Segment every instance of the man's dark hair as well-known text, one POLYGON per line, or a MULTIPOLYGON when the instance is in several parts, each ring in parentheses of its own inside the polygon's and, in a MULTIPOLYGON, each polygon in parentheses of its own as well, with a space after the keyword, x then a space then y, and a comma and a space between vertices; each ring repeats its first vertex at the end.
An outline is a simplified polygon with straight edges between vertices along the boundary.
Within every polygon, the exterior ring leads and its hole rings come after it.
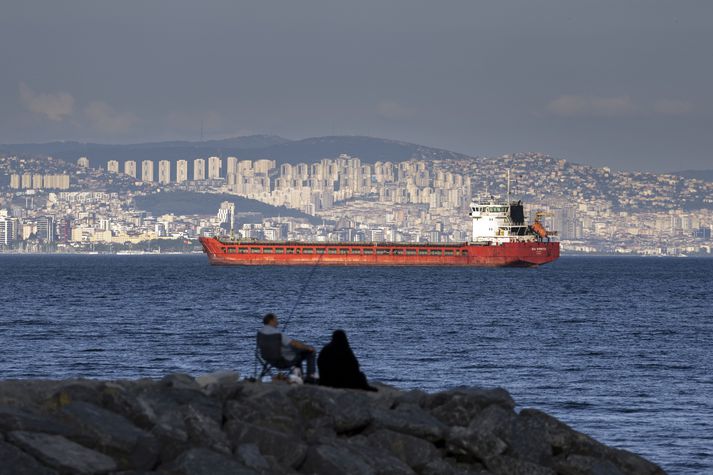
POLYGON ((275 314, 271 313, 267 313, 263 318, 263 324, 266 325, 270 323, 272 321, 277 318, 275 314))

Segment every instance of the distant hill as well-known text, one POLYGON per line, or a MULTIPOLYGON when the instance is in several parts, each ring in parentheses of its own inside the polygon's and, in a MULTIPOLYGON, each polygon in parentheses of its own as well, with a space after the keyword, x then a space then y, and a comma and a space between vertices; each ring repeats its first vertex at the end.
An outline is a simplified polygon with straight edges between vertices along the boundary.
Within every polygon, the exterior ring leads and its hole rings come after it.
POLYGON ((236 215, 243 213, 259 213, 265 217, 274 217, 278 216, 304 218, 313 224, 318 224, 323 221, 319 218, 305 214, 297 210, 284 207, 277 207, 258 201, 228 194, 211 194, 191 192, 162 192, 135 198, 136 207, 142 210, 149 211, 155 216, 172 213, 178 215, 216 215, 221 202, 226 201, 234 202, 236 207, 236 215))
POLYGON ((683 170, 685 171, 671 172, 672 175, 680 176, 686 178, 693 179, 697 179, 710 182, 713 182, 713 170, 683 170))
POLYGON ((0 154, 13 155, 33 155, 50 156, 71 162, 82 156, 88 157, 92 166, 105 168, 108 160, 116 160, 122 163, 127 160, 155 160, 168 160, 174 163, 180 159, 191 160, 215 155, 220 157, 235 156, 241 159, 272 159, 280 163, 315 162, 325 158, 334 158, 343 153, 358 157, 365 163, 373 163, 379 161, 390 161, 394 162, 412 159, 462 159, 470 157, 453 152, 404 142, 378 138, 359 136, 335 136, 310 138, 299 140, 290 140, 275 136, 263 135, 256 135, 229 139, 198 142, 179 141, 117 145, 71 142, 55 142, 40 144, 20 144, 0 145, 0 154))

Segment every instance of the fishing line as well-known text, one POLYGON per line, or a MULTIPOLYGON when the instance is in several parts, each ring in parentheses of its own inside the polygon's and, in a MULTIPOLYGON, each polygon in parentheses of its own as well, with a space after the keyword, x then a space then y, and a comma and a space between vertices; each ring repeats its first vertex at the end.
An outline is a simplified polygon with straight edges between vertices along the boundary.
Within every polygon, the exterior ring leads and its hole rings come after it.
POLYGON ((282 331, 284 332, 294 313, 298 305, 300 304, 302 297, 307 289, 314 274, 324 254, 320 254, 317 260, 313 266, 306 280, 301 289, 293 306, 283 324, 282 331))

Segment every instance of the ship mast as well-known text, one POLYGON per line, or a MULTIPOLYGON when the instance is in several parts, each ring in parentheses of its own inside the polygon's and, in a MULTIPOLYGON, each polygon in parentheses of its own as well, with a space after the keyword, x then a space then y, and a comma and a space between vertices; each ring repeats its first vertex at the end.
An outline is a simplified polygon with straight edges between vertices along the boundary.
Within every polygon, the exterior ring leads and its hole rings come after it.
POLYGON ((235 241, 234 232, 234 224, 235 216, 234 218, 235 210, 235 204, 231 202, 230 207, 230 237, 231 241, 235 241))

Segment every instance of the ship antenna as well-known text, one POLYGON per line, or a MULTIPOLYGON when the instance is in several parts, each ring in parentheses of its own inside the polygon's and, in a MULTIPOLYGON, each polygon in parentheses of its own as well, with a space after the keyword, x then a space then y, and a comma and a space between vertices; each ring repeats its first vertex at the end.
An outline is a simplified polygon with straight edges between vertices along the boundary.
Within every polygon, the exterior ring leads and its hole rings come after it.
POLYGON ((507 173, 507 201, 508 205, 510 205, 511 199, 511 170, 512 169, 508 168, 507 173))

